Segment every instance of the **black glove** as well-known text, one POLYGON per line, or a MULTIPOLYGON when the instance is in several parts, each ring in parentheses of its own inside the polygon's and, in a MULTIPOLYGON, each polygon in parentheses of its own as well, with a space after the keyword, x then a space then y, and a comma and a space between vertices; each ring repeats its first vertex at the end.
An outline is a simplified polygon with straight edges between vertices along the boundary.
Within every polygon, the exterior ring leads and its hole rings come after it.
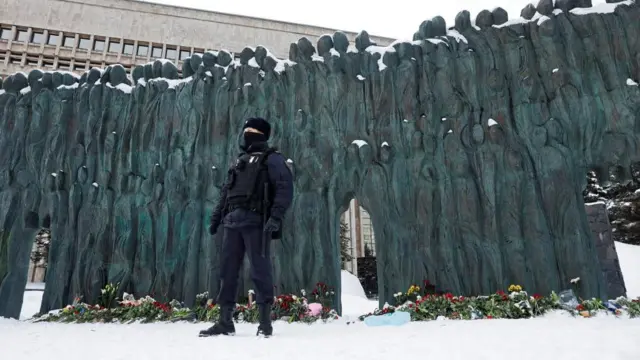
POLYGON ((209 227, 209 232, 212 236, 216 234, 219 227, 220 223, 219 221, 212 221, 209 227))
POLYGON ((267 221, 264 227, 264 232, 267 233, 275 232, 279 230, 280 228, 280 220, 270 217, 267 221))

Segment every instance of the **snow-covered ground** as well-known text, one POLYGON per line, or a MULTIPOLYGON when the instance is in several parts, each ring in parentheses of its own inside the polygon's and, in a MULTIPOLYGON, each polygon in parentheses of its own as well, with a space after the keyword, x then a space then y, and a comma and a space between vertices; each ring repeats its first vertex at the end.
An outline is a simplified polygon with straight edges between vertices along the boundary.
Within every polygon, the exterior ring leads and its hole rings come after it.
MULTIPOLYGON (((636 340, 640 331, 640 319, 630 319, 604 315, 589 319, 573 318, 565 313, 553 313, 541 318, 521 320, 441 321, 408 324, 400 327, 368 327, 362 323, 348 323, 354 318, 375 308, 378 303, 365 298, 362 290, 351 275, 343 274, 343 307, 345 318, 332 323, 311 325, 278 323, 274 324, 276 335, 270 339, 255 339, 255 325, 237 324, 238 335, 230 338, 198 338, 196 333, 206 325, 185 323, 116 325, 112 324, 72 324, 38 323, 0 319, 0 347, 3 359, 19 360, 40 357, 44 354, 51 360, 74 359, 89 356, 92 360, 201 359, 223 360, 249 356, 255 360, 303 358, 310 360, 342 359, 363 360, 417 357, 456 359, 504 359, 508 358, 529 359, 597 359, 618 360, 637 359, 640 355, 640 343, 636 340)), ((621 265, 630 298, 640 296, 640 247, 616 243, 621 265)), ((26 291, 22 315, 37 313, 42 291, 26 291)), ((32 284, 31 288, 42 288, 44 284, 32 284)))
MULTIPOLYGON (((636 298, 640 297, 640 246, 632 245, 616 242, 616 247, 623 276, 627 290, 627 296, 631 298, 636 298)), ((640 352, 638 357, 640 359, 640 352)))

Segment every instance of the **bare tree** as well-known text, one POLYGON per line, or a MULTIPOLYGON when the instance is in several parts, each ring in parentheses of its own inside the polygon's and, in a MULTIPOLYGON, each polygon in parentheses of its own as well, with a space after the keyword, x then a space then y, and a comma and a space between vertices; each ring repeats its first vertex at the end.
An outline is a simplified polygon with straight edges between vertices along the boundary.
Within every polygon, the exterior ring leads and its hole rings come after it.
POLYGON ((344 263, 353 260, 353 257, 351 251, 351 239, 349 235, 349 228, 347 224, 341 219, 340 228, 340 237, 341 255, 341 259, 342 263, 344 263))
POLYGON ((31 260, 34 265, 34 272, 33 270, 31 281, 35 281, 36 269, 41 268, 46 270, 48 263, 48 259, 50 244, 50 231, 43 229, 36 236, 34 247, 30 256, 31 260))

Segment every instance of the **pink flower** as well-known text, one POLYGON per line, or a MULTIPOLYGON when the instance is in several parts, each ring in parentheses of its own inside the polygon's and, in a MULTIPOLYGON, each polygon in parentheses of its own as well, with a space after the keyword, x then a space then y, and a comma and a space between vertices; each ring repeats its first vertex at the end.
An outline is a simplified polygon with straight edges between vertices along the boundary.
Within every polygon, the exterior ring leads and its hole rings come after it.
POLYGON ((322 305, 319 303, 312 303, 308 305, 308 308, 307 315, 312 316, 320 316, 320 315, 322 311, 322 305))

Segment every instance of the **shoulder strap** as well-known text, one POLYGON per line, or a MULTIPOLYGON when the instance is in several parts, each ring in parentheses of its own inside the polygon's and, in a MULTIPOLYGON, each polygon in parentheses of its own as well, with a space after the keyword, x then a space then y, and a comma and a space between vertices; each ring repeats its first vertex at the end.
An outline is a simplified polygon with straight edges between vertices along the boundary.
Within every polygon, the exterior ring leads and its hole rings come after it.
POLYGON ((266 160, 269 156, 270 155, 274 153, 278 153, 277 149, 275 148, 269 148, 261 154, 258 161, 263 166, 266 160))

